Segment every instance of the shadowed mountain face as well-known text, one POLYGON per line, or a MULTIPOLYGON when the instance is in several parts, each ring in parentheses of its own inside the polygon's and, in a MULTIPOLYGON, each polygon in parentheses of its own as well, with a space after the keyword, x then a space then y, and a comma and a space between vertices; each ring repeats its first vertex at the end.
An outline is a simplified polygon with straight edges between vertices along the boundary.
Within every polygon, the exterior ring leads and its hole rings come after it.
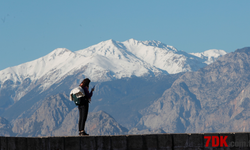
POLYGON ((140 110, 146 108, 156 100, 162 96, 163 92, 167 89, 171 87, 172 83, 183 74, 176 74, 174 75, 165 75, 157 78, 153 77, 149 78, 141 78, 135 77, 128 79, 122 79, 114 81, 105 82, 98 84, 94 93, 93 100, 90 104, 90 111, 94 111, 94 112, 102 110, 106 112, 116 119, 120 124, 129 129, 132 129, 138 122, 141 117, 140 110))
POLYGON ((0 117, 0 136, 13 136, 14 135, 12 131, 12 127, 8 120, 4 119, 6 118, 0 117))
MULTIPOLYGON (((149 106, 153 101, 161 96, 165 89, 169 88, 176 79, 182 75, 180 73, 175 75, 169 75, 147 78, 143 78, 135 77, 99 83, 91 83, 91 86, 96 85, 96 88, 90 104, 90 112, 94 111, 93 114, 103 112, 99 114, 103 118, 107 121, 100 126, 97 122, 102 121, 100 119, 94 123, 91 123, 91 112, 89 115, 86 126, 87 130, 93 135, 123 134, 128 132, 126 128, 131 129, 136 125, 141 116, 140 117, 139 111, 149 106), (125 127, 122 127, 114 120, 116 120, 125 127), (93 127, 92 126, 87 124, 93 124, 93 127)), ((11 112, 9 116, 13 117, 13 113, 18 117, 12 120, 13 124, 13 132, 18 136, 40 136, 63 135, 77 135, 78 123, 78 111, 74 103, 68 100, 69 90, 62 90, 70 87, 70 82, 67 80, 55 88, 51 89, 51 94, 57 93, 63 93, 50 96, 49 97, 49 92, 43 93, 43 96, 39 95, 35 96, 37 102, 29 109, 25 109, 28 102, 32 101, 28 96, 26 100, 17 102, 11 110, 20 110, 20 108, 26 110, 21 113, 17 113, 11 112), (41 97, 45 97, 42 100, 41 97)), ((141 131, 135 131, 134 129, 133 133, 141 133, 141 131)), ((148 130, 147 133, 154 133, 148 130)), ((158 134, 161 131, 157 131, 158 134)))
MULTIPOLYGON (((124 134, 128 132, 128 129, 133 128, 137 123, 141 117, 139 111, 149 106, 153 101, 161 96, 164 90, 170 87, 171 85, 181 74, 169 75, 156 78, 140 78, 136 77, 100 83, 97 83, 95 92, 90 105, 90 110, 95 112, 89 113, 86 125, 87 131, 92 135, 109 135, 124 134), (119 125, 116 120, 124 126, 119 125), (129 127, 127 129, 123 127, 129 127)), ((14 120, 13 131, 18 136, 41 136, 64 135, 78 135, 78 110, 73 102, 69 101, 67 95, 61 94, 56 95, 50 96, 40 100, 29 109, 25 111, 14 120)), ((133 130, 132 134, 145 132, 146 133, 155 133, 155 131, 144 130, 146 131, 133 130)), ((66 82, 60 86, 67 86, 68 82, 66 82)), ((161 130, 157 130, 156 133, 161 133, 161 130)), ((70 93, 66 91, 65 93, 70 93)))
MULTIPOLYGON (((14 125, 12 129, 14 133, 18 136, 62 136, 78 135, 78 124, 79 114, 77 106, 73 102, 68 100, 66 96, 61 94, 57 94, 59 95, 51 96, 45 99, 42 104, 36 106, 36 111, 28 118, 20 118, 15 120, 14 125)), ((128 132, 128 130, 117 123, 114 118, 102 111, 97 112, 89 113, 87 122, 86 123, 86 131, 92 135, 109 135, 124 134, 128 132)), ((11 132, 11 127, 10 130, 11 132)))
POLYGON ((62 123, 64 120, 66 115, 74 108, 74 104, 67 100, 64 95, 59 94, 57 95, 48 97, 40 104, 38 104, 32 108, 30 108, 35 110, 33 111, 29 117, 27 115, 27 118, 19 117, 21 119, 16 119, 13 126, 13 132, 18 134, 16 135, 19 136, 53 136, 52 131, 56 130, 62 123))
POLYGON ((250 105, 249 95, 250 85, 250 48, 244 48, 235 51, 224 56, 213 63, 195 72, 190 72, 186 73, 176 80, 171 87, 165 91, 162 97, 156 101, 150 106, 142 111, 141 110, 142 117, 140 121, 137 125, 140 129, 147 128, 154 129, 161 128, 166 132, 231 132, 250 131, 249 123, 250 123, 248 106, 250 105))
MULTIPOLYGON (((128 131, 129 130, 125 128, 118 124, 114 118, 108 114, 102 111, 97 111, 99 112, 93 112, 89 113, 87 121, 85 127, 86 132, 90 134, 91 135, 119 135, 126 134, 128 131)), ((77 108, 75 108, 67 115, 62 123, 59 128, 54 131, 53 130, 53 135, 57 136, 61 136, 78 135, 78 121, 79 117, 78 113, 79 113, 77 108)))

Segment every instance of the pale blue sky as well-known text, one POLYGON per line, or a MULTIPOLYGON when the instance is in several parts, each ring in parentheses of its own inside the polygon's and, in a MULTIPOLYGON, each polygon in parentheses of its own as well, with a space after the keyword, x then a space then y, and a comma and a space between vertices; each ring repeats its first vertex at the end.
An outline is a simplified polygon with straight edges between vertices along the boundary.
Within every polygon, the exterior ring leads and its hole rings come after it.
POLYGON ((41 1, 27 0, 0 0, 0 70, 39 58, 47 54, 57 48, 66 48, 72 51, 77 51, 106 40, 113 39, 120 42, 125 41, 131 38, 142 41, 147 40, 157 40, 181 50, 188 52, 201 52, 210 49, 222 49, 228 52, 231 52, 239 48, 250 46, 250 0, 244 0, 165 0, 90 0, 86 1, 74 0, 54 0, 50 1, 46 0, 41 1))

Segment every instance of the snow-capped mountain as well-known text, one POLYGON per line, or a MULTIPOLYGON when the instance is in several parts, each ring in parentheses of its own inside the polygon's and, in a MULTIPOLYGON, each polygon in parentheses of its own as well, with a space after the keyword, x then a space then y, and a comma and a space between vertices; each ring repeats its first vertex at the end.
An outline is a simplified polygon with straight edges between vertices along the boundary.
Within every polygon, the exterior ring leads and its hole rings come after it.
MULTIPOLYGON (((47 98, 60 93, 65 97, 65 101, 71 104, 67 99, 69 91, 80 83, 83 78, 88 77, 92 80, 91 84, 97 85, 91 106, 90 111, 96 111, 103 110, 116 118, 118 122, 130 130, 134 127, 142 117, 139 111, 144 109, 151 105, 153 101, 161 97, 163 92, 174 84, 176 80, 184 74, 179 72, 190 72, 198 70, 207 65, 208 59, 210 63, 226 53, 220 50, 209 50, 199 54, 189 54, 183 51, 180 51, 173 47, 162 43, 158 41, 139 41, 132 39, 122 42, 111 40, 104 41, 97 44, 81 50, 73 52, 65 48, 59 48, 40 58, 17 66, 7 68, 0 71, 0 115, 8 120, 13 125, 15 120, 24 118, 29 119, 33 117, 39 121, 40 117, 34 117, 38 109, 43 105, 47 98)), ((59 101, 55 100, 55 103, 59 102, 57 106, 50 106, 51 111, 57 119, 64 118, 66 114, 60 116, 61 113, 54 113, 55 110, 66 110, 68 106, 61 105, 59 101)), ((28 124, 33 125, 33 121, 29 120, 28 124)), ((47 118, 49 125, 51 117, 47 118)), ((42 130, 47 132, 47 126, 42 130)), ((61 120, 60 120, 57 127, 61 125, 61 120)))
MULTIPOLYGON (((172 74, 189 71, 194 71, 206 66, 205 61, 212 61, 210 54, 215 58, 213 53, 202 53, 201 56, 197 54, 191 55, 183 51, 179 51, 175 48, 157 41, 139 41, 132 39, 122 42, 111 40, 104 41, 79 51, 73 52, 65 48, 60 48, 56 49, 47 55, 32 61, 12 67, 10 67, 0 71, 0 90, 5 89, 10 86, 15 89, 11 96, 11 100, 17 101, 27 93, 31 91, 35 87, 39 86, 40 93, 48 89, 56 83, 58 83, 69 76, 73 76, 77 73, 84 77, 89 77, 92 81, 97 82, 107 81, 115 79, 120 79, 125 77, 138 76, 136 77, 147 76, 156 76, 160 74, 172 74), (199 57, 193 56, 195 55, 199 56, 199 57)), ((222 52, 215 56, 220 56, 226 54, 222 52)))

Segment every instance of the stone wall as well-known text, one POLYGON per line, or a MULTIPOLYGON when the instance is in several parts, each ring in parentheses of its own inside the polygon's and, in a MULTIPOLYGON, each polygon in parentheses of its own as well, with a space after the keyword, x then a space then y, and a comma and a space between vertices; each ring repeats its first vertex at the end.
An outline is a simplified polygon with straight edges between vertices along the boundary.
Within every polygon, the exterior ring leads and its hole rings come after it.
POLYGON ((63 137, 0 137, 0 150, 173 150, 171 149, 177 150, 186 149, 191 150, 198 149, 196 150, 203 149, 250 149, 249 142, 249 133, 206 133, 202 134, 162 134, 140 135, 130 135, 108 136, 89 136, 81 137, 77 136, 63 137), (209 143, 207 143, 207 139, 211 138, 209 143))

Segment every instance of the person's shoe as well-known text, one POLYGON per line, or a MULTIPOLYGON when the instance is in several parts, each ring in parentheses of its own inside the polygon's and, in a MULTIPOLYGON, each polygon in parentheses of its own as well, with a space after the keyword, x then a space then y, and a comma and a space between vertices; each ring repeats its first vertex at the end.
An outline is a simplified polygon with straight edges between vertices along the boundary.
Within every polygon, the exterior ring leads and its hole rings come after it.
POLYGON ((83 134, 81 135, 85 136, 89 136, 90 135, 85 132, 85 131, 81 133, 83 134))
POLYGON ((84 131, 82 132, 80 132, 79 135, 82 136, 89 136, 89 134, 88 134, 84 131))

